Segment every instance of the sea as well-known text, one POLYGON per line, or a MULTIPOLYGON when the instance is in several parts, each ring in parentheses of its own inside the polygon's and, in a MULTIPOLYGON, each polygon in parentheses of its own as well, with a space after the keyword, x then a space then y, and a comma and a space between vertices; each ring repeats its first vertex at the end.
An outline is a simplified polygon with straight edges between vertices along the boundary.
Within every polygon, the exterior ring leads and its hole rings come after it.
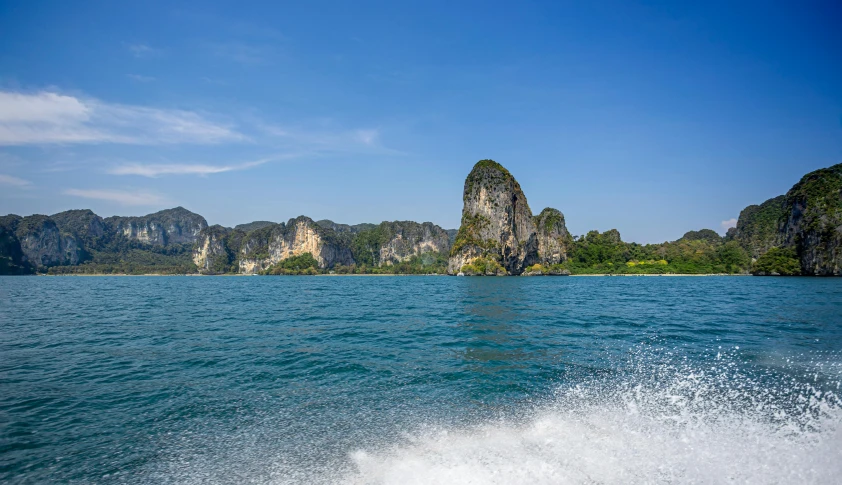
POLYGON ((842 279, 735 277, 329 277, 0 277, 0 483, 157 484, 826 484, 842 483, 842 279))

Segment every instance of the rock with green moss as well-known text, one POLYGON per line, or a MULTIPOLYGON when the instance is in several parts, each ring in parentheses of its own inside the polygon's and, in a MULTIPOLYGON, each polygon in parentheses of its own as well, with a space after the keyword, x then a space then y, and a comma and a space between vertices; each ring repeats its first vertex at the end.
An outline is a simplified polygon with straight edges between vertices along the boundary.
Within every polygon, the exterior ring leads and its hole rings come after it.
POLYGON ((539 261, 538 248, 538 239, 533 221, 533 217, 526 198, 519 184, 508 170, 492 160, 480 160, 474 167, 466 179, 463 192, 462 222, 453 244, 448 264, 448 274, 457 274, 460 269, 478 259, 493 260, 510 275, 519 275, 529 266, 539 261))
POLYGON ((779 229, 785 217, 785 196, 779 196, 768 200, 759 205, 750 205, 741 211, 736 227, 726 235, 726 239, 738 241, 742 247, 746 249, 751 257, 756 259, 770 249, 781 245, 783 241, 779 229))
POLYGON ((236 273, 239 269, 238 254, 242 241, 246 234, 243 230, 225 228, 219 225, 213 225, 201 230, 193 250, 193 261, 201 274, 217 274, 236 273))
POLYGON ((317 261, 320 268, 331 268, 337 265, 353 265, 353 260, 348 239, 330 229, 321 226, 307 216, 300 216, 285 223, 264 227, 250 233, 243 238, 239 254, 239 273, 257 274, 288 258, 308 253, 317 261))
POLYGON ((549 266, 559 264, 565 262, 568 258, 568 253, 572 244, 572 238, 566 227, 564 216, 559 210, 551 208, 545 208, 534 220, 538 241, 538 252, 542 265, 549 266))
POLYGON ((53 266, 68 265, 78 265, 86 259, 86 254, 81 240, 75 234, 61 231, 53 219, 45 215, 31 215, 20 219, 16 226, 15 234, 25 259, 32 267, 40 271, 53 266))
POLYGON ((781 226, 780 236, 783 247, 794 247, 800 263, 802 273, 808 275, 842 275, 842 163, 831 167, 814 171, 806 175, 786 193, 784 205, 786 213, 781 226))
POLYGON ((182 207, 176 207, 140 217, 126 217, 116 216, 103 219, 109 231, 127 239, 154 246, 165 246, 177 244, 195 244, 201 230, 208 226, 206 220, 200 215, 192 212, 182 207))
POLYGON ((0 216, 0 275, 15 275, 30 274, 35 271, 28 261, 22 250, 19 239, 17 238, 16 231, 18 225, 22 217, 15 215, 0 216))
POLYGON ((752 266, 752 274, 759 276, 793 276, 801 274, 800 264, 794 246, 787 248, 772 248, 759 257, 752 266))

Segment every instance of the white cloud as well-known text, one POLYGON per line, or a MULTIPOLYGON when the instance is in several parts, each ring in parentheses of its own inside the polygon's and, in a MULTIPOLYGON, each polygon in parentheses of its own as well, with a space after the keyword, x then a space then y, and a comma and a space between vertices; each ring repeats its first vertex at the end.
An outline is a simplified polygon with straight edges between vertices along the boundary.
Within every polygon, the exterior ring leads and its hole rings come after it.
POLYGON ((127 77, 138 82, 145 83, 152 82, 156 80, 156 78, 151 76, 147 76, 136 74, 127 74, 127 77))
POLYGON ((737 219, 735 218, 730 218, 732 219, 722 221, 721 224, 722 229, 727 231, 727 229, 734 227, 736 227, 737 223, 737 219))
POLYGON ((4 174, 0 174, 0 185, 9 185, 17 187, 26 187, 32 184, 30 182, 20 178, 4 174))
POLYGON ((16 92, 0 91, 0 145, 64 144, 77 143, 112 143, 149 145, 186 143, 199 144, 245 141, 247 137, 227 125, 213 121, 198 113, 184 110, 164 109, 107 103, 94 99, 87 99, 46 91, 30 94, 16 92))
POLYGON ((376 142, 379 135, 379 130, 357 130, 357 137, 363 144, 368 145, 372 145, 376 142))
POLYGON ((135 57, 139 58, 148 56, 158 51, 148 45, 143 43, 135 43, 133 44, 127 44, 126 47, 135 57))
POLYGON ((234 171, 243 170, 261 165, 270 161, 272 159, 263 159, 251 162, 232 165, 181 164, 140 164, 136 163, 120 165, 108 170, 108 173, 116 175, 136 175, 148 177, 156 177, 162 175, 206 175, 234 171))
POLYGON ((90 199, 102 200, 132 206, 147 206, 163 204, 166 200, 163 196, 146 192, 133 192, 105 189, 92 189, 88 190, 78 189, 67 189, 63 191, 63 194, 90 199))
POLYGON ((312 153, 356 153, 401 155, 402 152, 382 146, 379 139, 380 135, 379 129, 336 130, 327 129, 320 127, 313 129, 301 129, 287 128, 271 124, 257 123, 257 128, 270 137, 269 141, 281 144, 288 149, 306 150, 312 153))
POLYGON ((266 64, 272 56, 272 49, 267 46, 233 41, 235 42, 217 42, 205 44, 206 49, 214 56, 242 64, 247 65, 257 65, 266 64))

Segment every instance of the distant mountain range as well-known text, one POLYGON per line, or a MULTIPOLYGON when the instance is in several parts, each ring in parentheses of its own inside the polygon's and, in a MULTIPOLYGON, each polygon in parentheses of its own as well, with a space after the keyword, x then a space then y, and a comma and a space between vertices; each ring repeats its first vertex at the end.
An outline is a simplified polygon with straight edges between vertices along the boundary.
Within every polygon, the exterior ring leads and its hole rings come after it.
POLYGON ((574 238, 566 228, 564 215, 558 210, 547 207, 534 217, 522 188, 508 170, 490 159, 478 162, 466 179, 463 194, 464 205, 460 229, 446 230, 429 222, 400 221, 350 225, 300 216, 285 222, 256 221, 231 228, 208 224, 204 217, 179 207, 140 217, 101 217, 88 210, 72 210, 50 215, 0 216, 0 274, 146 274, 210 274, 427 273, 478 275, 651 274, 680 273, 744 273, 782 275, 842 275, 842 164, 808 173, 785 194, 743 209, 736 226, 723 238, 710 229, 690 232, 674 242, 644 245, 623 242, 618 231, 592 232, 574 238))

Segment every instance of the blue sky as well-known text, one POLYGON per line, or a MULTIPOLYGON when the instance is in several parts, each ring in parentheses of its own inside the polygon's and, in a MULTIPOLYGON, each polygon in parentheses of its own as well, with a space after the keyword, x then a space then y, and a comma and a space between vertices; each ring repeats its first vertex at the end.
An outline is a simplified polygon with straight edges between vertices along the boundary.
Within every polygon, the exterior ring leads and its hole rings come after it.
POLYGON ((211 224, 233 225, 254 220, 283 221, 302 214, 347 223, 405 220, 431 221, 450 229, 459 226, 463 180, 478 159, 493 158, 510 169, 520 182, 535 213, 550 205, 563 211, 572 234, 617 228, 628 241, 661 242, 698 228, 722 229, 746 206, 783 193, 806 172, 842 161, 842 9, 837 2, 347 2, 49 2, 0 0, 0 213, 52 213, 72 208, 90 208, 101 215, 137 215, 179 205, 204 215, 211 224))

